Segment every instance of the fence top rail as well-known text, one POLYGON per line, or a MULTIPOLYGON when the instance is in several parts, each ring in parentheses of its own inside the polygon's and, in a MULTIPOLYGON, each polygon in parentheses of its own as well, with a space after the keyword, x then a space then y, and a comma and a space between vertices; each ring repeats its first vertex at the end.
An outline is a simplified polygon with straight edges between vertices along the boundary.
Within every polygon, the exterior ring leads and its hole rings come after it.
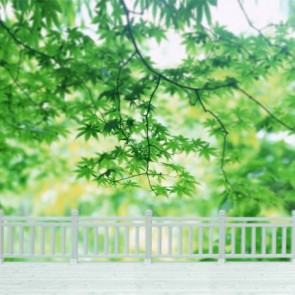
MULTIPOLYGON (((3 216, 3 221, 53 221, 57 222, 62 221, 69 221, 73 218, 70 216, 53 216, 43 217, 21 216, 3 216)), ((147 218, 143 216, 135 217, 121 217, 117 216, 109 217, 91 217, 77 216, 78 221, 143 221, 147 218)), ((218 216, 214 217, 168 217, 170 216, 164 217, 152 216, 151 219, 153 221, 198 221, 217 222, 219 218, 218 216)), ((242 222, 246 221, 250 222, 255 221, 286 221, 291 222, 293 217, 226 217, 226 221, 238 222, 242 222)))
POLYGON ((163 224, 177 222, 194 222, 200 224, 203 222, 205 224, 212 224, 219 223, 220 219, 221 218, 225 219, 227 223, 237 224, 242 223, 248 223, 250 224, 255 222, 259 224, 263 222, 266 223, 294 223, 295 219, 295 210, 292 211, 292 217, 236 217, 226 216, 226 212, 223 210, 219 211, 219 215, 210 217, 188 216, 181 217, 177 216, 153 216, 152 210, 146 210, 145 215, 141 216, 136 216, 132 217, 126 216, 80 216, 77 209, 71 211, 71 216, 46 216, 42 217, 36 216, 5 216, 3 210, 0 210, 0 219, 7 224, 12 222, 35 223, 41 222, 48 223, 50 222, 55 223, 69 223, 73 220, 75 220, 82 223, 87 222, 95 223, 96 222, 105 222, 110 221, 123 223, 127 221, 136 222, 144 222, 148 220, 156 224, 163 224))
POLYGON ((270 228, 277 228, 286 227, 284 228, 292 227, 292 224, 290 223, 225 223, 226 227, 233 228, 244 228, 242 227, 249 228, 253 228, 253 227, 257 228, 261 228, 265 227, 270 228))
POLYGON ((226 217, 226 220, 229 221, 250 221, 248 222, 255 221, 292 221, 292 217, 226 217))
POLYGON ((70 223, 66 223, 62 222, 58 223, 50 222, 43 223, 45 222, 25 222, 27 223, 21 222, 10 222, 8 223, 7 223, 2 224, 6 227, 42 227, 70 227, 71 225, 70 223))
POLYGON ((71 219, 71 217, 70 216, 66 217, 40 217, 22 216, 4 216, 3 219, 5 221, 48 221, 52 222, 53 221, 57 222, 61 221, 70 221, 71 219))
POLYGON ((214 221, 218 221, 219 217, 168 217, 170 216, 165 217, 161 217, 153 216, 152 219, 154 221, 209 221, 207 222, 214 221))
MULTIPOLYGON (((5 216, 4 215, 3 220, 12 221, 70 221, 72 217, 71 216, 65 217, 43 217, 21 216, 5 216)), ((138 217, 120 217, 116 216, 110 217, 91 217, 77 216, 78 221, 145 221, 146 217, 142 216, 138 217)), ((153 221, 218 221, 218 217, 158 217, 154 216, 150 218, 153 221)))
POLYGON ((146 218, 142 216, 138 217, 115 217, 117 216, 111 217, 87 217, 79 216, 78 219, 80 221, 144 221, 145 219, 146 218))

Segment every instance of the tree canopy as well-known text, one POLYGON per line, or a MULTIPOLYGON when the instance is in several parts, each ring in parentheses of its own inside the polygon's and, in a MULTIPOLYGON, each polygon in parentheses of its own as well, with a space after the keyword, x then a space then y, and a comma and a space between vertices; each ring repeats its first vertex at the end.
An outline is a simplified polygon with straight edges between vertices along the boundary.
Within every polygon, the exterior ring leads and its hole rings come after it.
POLYGON ((246 1, 235 0, 251 31, 237 34, 215 20, 213 12, 223 0, 133 0, 68 1, 58 0, 1 0, 0 39, 0 151, 1 173, 0 188, 3 192, 15 190, 32 180, 63 172, 64 159, 51 156, 47 147, 62 138, 74 135, 73 141, 83 138, 86 142, 95 142, 93 152, 81 157, 72 173, 99 185, 131 189, 144 188, 153 196, 176 197, 194 196, 198 187, 203 185, 202 172, 209 175, 208 185, 212 186, 210 193, 212 197, 220 196, 219 206, 227 209, 248 205, 253 215, 259 212, 259 204, 272 207, 281 206, 289 210, 295 206, 294 145, 283 139, 295 134, 294 104, 295 53, 293 3, 289 4, 289 15, 283 23, 270 23, 262 28, 255 25, 246 8, 246 1), (154 48, 147 49, 151 39, 161 45, 172 32, 181 38, 186 55, 177 66, 159 67, 150 56, 154 48))

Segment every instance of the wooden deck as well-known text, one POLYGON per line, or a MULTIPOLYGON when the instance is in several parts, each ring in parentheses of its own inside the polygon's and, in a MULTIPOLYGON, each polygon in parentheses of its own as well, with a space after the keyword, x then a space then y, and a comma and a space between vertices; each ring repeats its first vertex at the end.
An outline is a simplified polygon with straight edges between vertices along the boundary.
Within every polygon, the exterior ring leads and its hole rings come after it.
POLYGON ((119 263, 111 262, 81 263, 74 265, 66 263, 21 263, 11 262, 0 265, 0 295, 7 295, 79 295, 92 295, 101 294, 116 295, 133 294, 161 295, 170 294, 177 295, 195 294, 202 295, 207 294, 226 295, 241 294, 246 295, 255 294, 268 295, 272 294, 287 295, 295 295, 295 263, 250 263, 235 262, 222 264, 202 262, 196 263, 173 263, 169 262, 145 264, 141 263, 119 263))

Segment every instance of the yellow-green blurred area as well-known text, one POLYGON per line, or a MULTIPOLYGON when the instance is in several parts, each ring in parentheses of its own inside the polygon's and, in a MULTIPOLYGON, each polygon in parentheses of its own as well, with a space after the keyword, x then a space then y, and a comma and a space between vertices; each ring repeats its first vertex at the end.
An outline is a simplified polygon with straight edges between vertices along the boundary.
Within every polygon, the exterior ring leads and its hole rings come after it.
MULTIPOLYGON (((107 107, 116 101, 109 93, 104 106, 91 105, 91 95, 99 104, 103 91, 114 88, 118 67, 135 51, 126 28, 126 18, 119 1, 2 1, 1 23, 0 40, 4 45, 0 49, 0 205, 5 215, 36 216, 69 216, 72 209, 77 208, 82 216, 141 216, 150 208, 155 216, 216 216, 221 208, 233 216, 288 216, 295 207, 295 146, 294 129, 285 127, 294 126, 294 65, 290 57, 294 52, 294 1, 244 1, 254 24, 260 28, 267 27, 262 32, 250 26, 236 2, 231 0, 201 1, 211 12, 203 13, 201 24, 194 24, 190 29, 207 36, 202 42, 187 42, 187 18, 173 25, 174 14, 179 12, 175 1, 168 1, 175 9, 164 8, 163 13, 166 24, 158 24, 160 1, 135 1, 140 3, 153 3, 140 22, 140 13, 134 17, 135 36, 146 62, 137 54, 128 66, 122 84, 122 97, 131 97, 129 87, 145 76, 147 81, 155 75, 145 67, 145 62, 176 81, 196 87, 218 86, 223 81, 238 81, 231 90, 201 91, 201 97, 209 112, 205 111, 192 93, 162 80, 152 105, 152 119, 166 127, 172 135, 206 141, 214 149, 211 155, 183 151, 173 155, 172 163, 184 166, 198 182, 191 196, 171 197, 155 196, 145 174, 137 177, 139 187, 106 186, 97 181, 77 177, 77 166, 81 159, 93 157, 98 153, 111 151, 120 141, 111 132, 90 137, 76 137, 88 112, 100 117, 103 111, 106 118, 110 113, 107 107), (218 115, 229 133, 224 145, 218 115), (237 84, 252 95, 248 96, 236 90, 237 84), (284 31, 285 25, 278 25, 286 20, 290 21, 290 29, 284 31), (167 37, 162 39, 156 34, 159 30, 167 37), (155 26, 146 33, 148 27, 154 20, 155 26), (223 169, 231 185, 225 183, 223 169), (271 27, 274 22, 278 27, 278 32, 271 27), (108 24, 116 31, 105 29, 108 24), (276 45, 269 46, 267 38, 276 45), (226 150, 222 161, 223 144, 226 150), (226 60, 222 60, 231 48, 226 60)), ((121 107, 124 116, 144 120, 144 108, 132 108, 129 100, 122 98, 121 107)), ((145 104, 149 99, 152 86, 148 86, 140 97, 145 104)), ((163 184, 172 186, 173 179, 167 178, 163 184)), ((183 10, 189 14, 190 10, 186 6, 183 10)), ((125 1, 129 5, 135 2, 125 1)))
MULTIPOLYGON (((69 215, 72 209, 78 208, 81 215, 90 216, 143 216, 146 209, 152 209, 155 216, 215 216, 220 208, 225 208, 233 215, 242 215, 281 216, 288 215, 295 198, 293 187, 282 196, 276 196, 274 192, 266 191, 252 197, 251 192, 247 194, 248 182, 245 174, 245 185, 240 184, 241 194, 240 199, 224 201, 216 179, 220 178, 220 169, 218 161, 213 157, 209 160, 200 159, 195 155, 182 153, 176 157, 176 161, 183 163, 196 178, 199 183, 193 197, 174 198, 158 197, 153 195, 150 191, 145 176, 140 177, 141 189, 123 189, 119 187, 104 187, 83 179, 77 179, 75 169, 78 161, 83 157, 91 156, 98 152, 106 151, 113 147, 115 140, 102 138, 97 141, 92 139, 87 142, 82 138, 76 138, 77 133, 75 122, 69 122, 70 126, 68 135, 51 144, 42 143, 33 148, 28 149, 28 153, 35 154, 38 164, 31 167, 26 167, 20 172, 28 177, 25 186, 20 186, 14 191, 4 191, 1 195, 1 205, 6 215, 58 216, 69 215), (291 206, 286 207, 286 200, 291 206), (39 152, 43 154, 40 158, 39 152)), ((226 166, 227 171, 233 174, 247 164, 258 165, 261 157, 271 163, 277 159, 278 165, 275 169, 278 174, 285 175, 287 180, 294 185, 294 162, 282 165, 285 149, 291 152, 288 156, 294 157, 294 138, 285 134, 273 135, 274 139, 259 135, 255 130, 240 131, 236 126, 231 126, 229 138, 233 153, 240 157, 239 153, 244 152, 240 160, 226 166), (240 145, 246 145, 247 149, 239 150, 240 145)), ((192 137, 196 136, 209 139, 218 150, 220 144, 203 128, 197 123, 209 117, 199 108, 190 106, 175 97, 164 97, 158 101, 160 111, 158 115, 170 125, 173 132, 192 137)), ((267 92, 259 97, 263 100, 276 104, 280 103, 278 97, 284 95, 284 87, 277 88, 277 84, 282 83, 278 78, 273 77, 267 92)), ((209 103, 220 107, 228 102, 216 99, 209 103)), ((16 158, 15 165, 21 165, 23 158, 16 158)), ((246 112, 247 104, 238 100, 234 104, 244 103, 246 112)))
MULTIPOLYGON (((162 198, 153 196, 148 190, 146 183, 146 179, 142 177, 141 182, 146 189, 131 190, 131 189, 125 191, 119 188, 108 188, 96 186, 96 183, 76 178, 75 170, 75 166, 81 157, 91 155, 95 152, 108 149, 112 144, 103 140, 99 142, 92 140, 85 143, 83 139, 75 139, 75 130, 72 130, 72 135, 50 145, 42 145, 38 147, 46 152, 46 159, 36 168, 30 171, 30 180, 25 188, 22 187, 14 192, 5 192, 1 199, 3 207, 8 214, 16 213, 18 215, 59 216, 68 215, 71 209, 78 208, 81 215, 93 215, 104 216, 113 215, 124 216, 128 215, 133 216, 138 216, 143 215, 146 209, 153 209, 155 215, 198 215, 201 211, 205 216, 211 213, 212 207, 208 193, 209 189, 205 187, 200 186, 199 191, 194 198, 172 199, 162 198), (46 169, 48 164, 52 170, 49 177, 38 177, 34 178, 34 175, 42 174, 42 169, 46 169)), ((187 161, 193 170, 195 170, 197 175, 202 175, 206 170, 205 163, 200 163, 192 157, 188 158, 183 157, 182 161, 187 161)), ((207 172, 207 178, 210 179, 210 173, 207 172)), ((213 207, 219 203, 217 199, 213 207)))

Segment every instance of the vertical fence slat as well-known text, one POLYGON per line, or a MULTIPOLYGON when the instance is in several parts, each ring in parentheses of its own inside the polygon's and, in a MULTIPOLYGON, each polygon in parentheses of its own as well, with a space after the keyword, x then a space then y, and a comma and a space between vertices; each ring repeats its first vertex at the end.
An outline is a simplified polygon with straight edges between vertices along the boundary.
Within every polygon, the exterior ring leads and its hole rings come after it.
POLYGON ((256 254, 256 227, 253 226, 251 230, 251 254, 254 255, 256 254))
POLYGON ((266 254, 266 229, 263 225, 261 233, 262 237, 262 241, 261 248, 262 246, 261 252, 262 254, 266 254))
POLYGON ((157 248, 158 252, 158 255, 161 255, 162 253, 162 226, 158 226, 158 239, 157 237, 158 241, 158 250, 157 248))
POLYGON ((13 255, 13 247, 14 249, 13 244, 14 240, 13 239, 13 227, 11 224, 8 228, 8 254, 13 255))
POLYGON ((291 239, 291 250, 292 256, 292 260, 295 264, 295 210, 293 210, 292 213, 292 222, 291 239))
POLYGON ((192 254, 193 252, 193 233, 192 226, 189 226, 189 254, 192 254))
POLYGON ((152 250, 152 211, 150 210, 146 210, 145 229, 145 261, 146 263, 150 263, 151 262, 152 250))
POLYGON ((50 229, 50 252, 53 256, 55 253, 55 242, 56 244, 55 240, 56 236, 55 235, 55 226, 51 226, 50 229))
POLYGON ((42 225, 41 224, 40 231, 40 254, 43 255, 45 254, 45 227, 42 225))
POLYGON ((61 231, 61 254, 64 255, 66 254, 66 227, 64 226, 62 226, 61 231))
POLYGON ((21 224, 21 226, 19 226, 19 253, 21 256, 24 252, 24 228, 21 224))
POLYGON ((71 243, 71 262, 73 263, 77 263, 78 261, 78 221, 78 217, 79 213, 78 210, 74 209, 76 210, 72 210, 71 223, 71 238, 72 236, 71 243))
POLYGON ((0 209, 0 264, 4 262, 4 257, 3 259, 4 251, 4 224, 3 217, 4 219, 4 214, 3 210, 0 209))
POLYGON ((287 234, 287 230, 286 226, 283 226, 282 229, 282 248, 281 250, 282 254, 286 254, 286 248, 287 234))
POLYGON ((139 254, 139 227, 137 224, 135 227, 135 254, 139 254))
POLYGON ((40 251, 41 255, 44 255, 45 253, 45 226, 41 226, 40 239, 40 251))
POLYGON ((109 227, 108 226, 104 226, 104 254, 107 255, 108 255, 109 251, 109 229, 108 231, 109 227))
POLYGON ((114 254, 117 255, 118 255, 119 251, 119 224, 116 224, 114 230, 114 254))
POLYGON ((241 254, 244 255, 246 251, 246 230, 245 226, 242 226, 241 229, 241 254))
POLYGON ((226 230, 226 211, 224 210, 220 210, 219 213, 219 262, 221 262, 221 263, 225 262, 225 246, 226 238, 225 240, 226 230))
POLYGON ((235 249, 236 233, 236 229, 233 225, 231 228, 231 254, 235 254, 236 253, 235 249))
POLYGON ((277 231, 275 226, 273 226, 272 229, 272 254, 276 254, 276 241, 277 231))
POLYGON ((30 248, 30 254, 33 255, 34 255, 35 251, 35 226, 31 226, 30 229, 30 245, 29 250, 30 248))
POLYGON ((210 223, 209 232, 209 253, 210 255, 213 254, 213 227, 210 223))
POLYGON ((172 225, 169 225, 168 228, 168 255, 172 255, 172 225))
POLYGON ((128 255, 129 253, 129 226, 125 226, 125 239, 124 237, 125 241, 125 254, 128 255))
POLYGON ((180 226, 178 226, 178 255, 181 255, 182 253, 182 227, 180 226))
POLYGON ((201 224, 199 224, 199 230, 198 235, 199 233, 198 240, 198 254, 201 255, 203 254, 203 225, 201 224))
POLYGON ((97 255, 98 253, 98 242, 99 232, 99 228, 97 225, 94 229, 94 254, 97 255))
POLYGON ((83 254, 86 255, 88 254, 88 227, 86 226, 84 226, 83 229, 83 254))

